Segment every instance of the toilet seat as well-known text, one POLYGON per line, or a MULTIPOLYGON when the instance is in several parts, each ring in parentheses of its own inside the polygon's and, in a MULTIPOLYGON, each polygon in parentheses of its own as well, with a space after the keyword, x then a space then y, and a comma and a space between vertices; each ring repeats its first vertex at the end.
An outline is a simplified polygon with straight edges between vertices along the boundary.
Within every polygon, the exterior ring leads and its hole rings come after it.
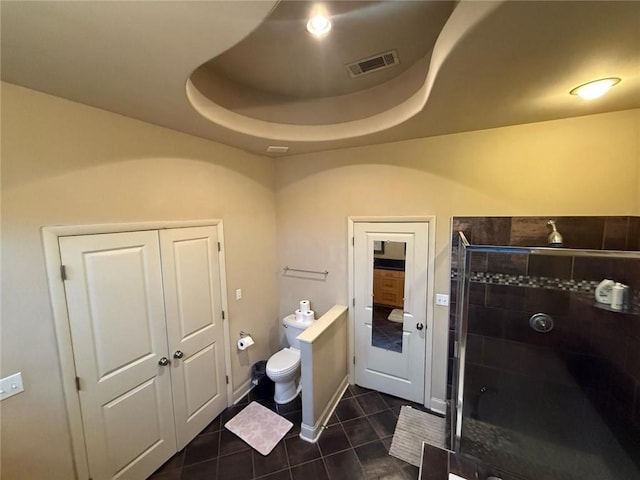
POLYGON ((284 376, 295 372, 300 367, 300 351, 292 348, 284 348, 269 358, 267 362, 266 369, 270 378, 274 376, 284 376))

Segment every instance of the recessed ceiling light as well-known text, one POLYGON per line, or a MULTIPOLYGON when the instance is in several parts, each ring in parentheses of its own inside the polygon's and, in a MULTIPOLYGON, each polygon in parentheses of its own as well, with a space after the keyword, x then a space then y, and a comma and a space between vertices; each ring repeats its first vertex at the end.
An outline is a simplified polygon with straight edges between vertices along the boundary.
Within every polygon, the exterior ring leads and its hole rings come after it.
POLYGON ((307 23, 307 30, 312 34, 316 36, 320 36, 325 34, 330 31, 332 26, 331 22, 329 18, 323 15, 318 14, 312 17, 307 23))
POLYGON ((615 77, 611 77, 597 80, 583 84, 571 90, 570 94, 579 96, 584 99, 594 99, 603 95, 613 86, 620 82, 622 79, 615 77))

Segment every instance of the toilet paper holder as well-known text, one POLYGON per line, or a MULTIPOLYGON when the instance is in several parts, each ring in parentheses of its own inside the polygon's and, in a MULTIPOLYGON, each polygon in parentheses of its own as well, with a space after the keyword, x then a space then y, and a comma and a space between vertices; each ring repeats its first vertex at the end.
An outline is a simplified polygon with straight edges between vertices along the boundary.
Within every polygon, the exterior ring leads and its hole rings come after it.
POLYGON ((240 335, 240 336, 236 343, 239 351, 244 351, 246 350, 255 344, 255 342, 253 338, 247 333, 241 330, 240 335))

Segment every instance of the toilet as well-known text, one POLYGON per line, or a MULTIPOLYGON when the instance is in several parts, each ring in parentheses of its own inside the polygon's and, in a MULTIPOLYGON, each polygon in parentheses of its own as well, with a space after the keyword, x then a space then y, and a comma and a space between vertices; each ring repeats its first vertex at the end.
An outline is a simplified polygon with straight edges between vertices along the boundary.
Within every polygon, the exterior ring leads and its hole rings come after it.
POLYGON ((299 382, 300 362, 300 356, 299 343, 296 337, 313 323, 313 319, 297 320, 295 314, 287 315, 283 320, 283 325, 285 329, 285 334, 289 347, 284 348, 271 356, 267 362, 266 369, 267 376, 274 382, 275 386, 274 401, 278 404, 285 404, 295 399, 300 390, 299 382))

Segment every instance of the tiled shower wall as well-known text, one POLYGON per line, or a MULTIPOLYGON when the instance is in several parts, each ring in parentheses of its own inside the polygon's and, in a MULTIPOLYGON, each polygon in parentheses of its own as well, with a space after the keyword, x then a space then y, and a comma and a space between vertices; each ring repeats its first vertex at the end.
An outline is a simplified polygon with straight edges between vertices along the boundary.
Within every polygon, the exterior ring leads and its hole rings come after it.
MULTIPOLYGON (((640 291, 640 260, 477 253, 472 255, 467 360, 476 373, 472 376, 485 386, 496 387, 507 378, 535 389, 546 388, 545 393, 553 395, 552 388, 579 384, 587 393, 591 402, 621 418, 631 419, 640 429, 640 316, 637 304, 635 313, 610 312, 593 306, 593 292, 600 279, 611 278, 629 285, 636 292, 640 291), (536 312, 547 312, 557 321, 554 331, 548 334, 538 334, 529 327, 529 317, 536 312)), ((550 218, 555 220, 568 248, 640 250, 640 217, 455 217, 453 221, 449 383, 449 398, 451 398, 457 283, 457 231, 463 231, 471 244, 526 246, 545 246, 549 231, 546 222, 550 218)))
POLYGON ((596 216, 592 217, 453 217, 453 244, 457 247, 457 232, 462 230, 472 245, 541 246, 548 246, 547 238, 550 231, 546 221, 555 219, 558 231, 562 234, 565 248, 608 250, 640 250, 640 217, 617 216, 613 217, 596 216))

